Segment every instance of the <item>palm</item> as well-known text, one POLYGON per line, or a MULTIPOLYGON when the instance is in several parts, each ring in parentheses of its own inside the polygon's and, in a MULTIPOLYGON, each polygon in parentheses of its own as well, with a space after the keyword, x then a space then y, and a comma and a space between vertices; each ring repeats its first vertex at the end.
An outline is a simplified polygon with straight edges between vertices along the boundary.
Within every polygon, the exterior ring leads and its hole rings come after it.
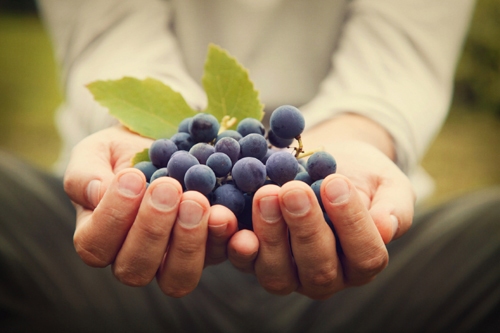
POLYGON ((341 174, 349 178, 358 191, 362 201, 377 225, 386 243, 392 239, 388 218, 392 215, 396 216, 400 215, 404 219, 410 219, 413 214, 413 206, 409 207, 407 203, 414 203, 415 197, 410 182, 406 175, 385 155, 373 146, 360 142, 351 141, 328 145, 327 149, 336 157, 338 166, 337 173, 341 174))

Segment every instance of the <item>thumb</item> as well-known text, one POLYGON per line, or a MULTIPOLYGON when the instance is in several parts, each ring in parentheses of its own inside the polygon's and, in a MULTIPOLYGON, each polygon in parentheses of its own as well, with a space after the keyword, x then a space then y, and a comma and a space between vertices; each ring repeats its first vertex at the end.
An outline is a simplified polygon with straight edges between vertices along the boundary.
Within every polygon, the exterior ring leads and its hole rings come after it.
POLYGON ((104 194, 114 176, 114 173, 111 166, 111 159, 108 144, 99 143, 96 137, 91 136, 81 141, 77 146, 74 146, 69 163, 64 176, 64 189, 73 202, 89 209, 93 209, 97 206, 104 194))
POLYGON ((356 285, 367 283, 387 265, 388 257, 387 250, 379 233, 366 207, 353 184, 346 177, 337 174, 326 177, 321 187, 321 193, 324 206, 327 213, 333 224, 341 245, 343 252, 342 258, 345 277, 349 284, 356 285))
POLYGON ((64 187, 66 192, 73 202, 82 206, 88 209, 94 209, 99 203, 114 177, 116 172, 130 166, 130 159, 136 153, 147 147, 151 144, 151 139, 144 138, 130 132, 121 126, 109 128, 93 134, 84 139, 78 144, 73 149, 69 164, 66 171, 64 179, 64 187))

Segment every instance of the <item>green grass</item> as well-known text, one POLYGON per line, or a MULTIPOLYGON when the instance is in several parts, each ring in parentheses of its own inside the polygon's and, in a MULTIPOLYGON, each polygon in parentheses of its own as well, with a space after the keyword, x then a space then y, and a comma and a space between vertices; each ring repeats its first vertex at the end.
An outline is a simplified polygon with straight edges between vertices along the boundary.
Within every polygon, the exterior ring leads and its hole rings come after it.
MULTIPOLYGON (((58 86, 56 67, 54 63, 50 41, 38 19, 33 16, 7 16, 1 13, 0 18, 0 148, 10 151, 47 170, 57 157, 60 145, 60 140, 55 129, 53 118, 54 112, 62 99, 58 86)), ((500 120, 494 112, 474 111, 457 106, 460 99, 456 99, 450 115, 441 132, 432 145, 422 164, 436 181, 437 189, 430 203, 437 203, 468 191, 500 183, 500 120)), ((468 55, 461 62, 468 61, 468 55)))
POLYGON ((26 159, 43 168, 48 169, 56 158, 59 150, 60 140, 56 132, 53 119, 53 113, 62 100, 53 57, 51 44, 40 22, 34 15, 9 15, 0 15, 0 147, 26 159))
POLYGON ((500 119, 495 113, 480 111, 473 112, 454 106, 440 133, 431 146, 423 161, 422 165, 435 180, 436 184, 436 191, 431 199, 431 203, 438 203, 472 190, 483 188, 495 184, 500 185, 500 119))

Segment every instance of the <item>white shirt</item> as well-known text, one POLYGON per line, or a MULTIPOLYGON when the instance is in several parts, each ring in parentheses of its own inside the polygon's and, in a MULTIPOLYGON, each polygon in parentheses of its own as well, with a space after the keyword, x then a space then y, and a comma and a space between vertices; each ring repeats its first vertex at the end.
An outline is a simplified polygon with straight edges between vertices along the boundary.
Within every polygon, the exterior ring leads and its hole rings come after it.
MULTIPOLYGON (((381 124, 394 138, 399 166, 412 177, 418 177, 418 163, 442 125, 450 104, 454 71, 473 8, 474 0, 171 0, 40 0, 40 5, 53 39, 57 57, 61 62, 66 101, 59 111, 57 121, 65 142, 63 161, 73 145, 89 134, 110 125, 114 120, 92 98, 84 85, 98 79, 118 79, 124 76, 157 78, 179 91, 193 107, 202 108, 207 104, 200 82, 208 44, 213 42, 226 49, 247 68, 268 111, 282 104, 294 104, 304 112, 307 126, 311 127, 342 112, 357 112, 381 124)), ((417 193, 420 186, 416 180, 417 193)))

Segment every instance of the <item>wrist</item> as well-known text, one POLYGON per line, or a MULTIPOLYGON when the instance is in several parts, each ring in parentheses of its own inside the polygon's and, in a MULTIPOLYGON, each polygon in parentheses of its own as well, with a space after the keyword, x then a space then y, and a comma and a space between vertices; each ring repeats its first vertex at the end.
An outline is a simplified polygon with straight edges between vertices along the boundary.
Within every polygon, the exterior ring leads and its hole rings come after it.
POLYGON ((381 125, 370 119, 354 113, 345 113, 334 118, 328 120, 310 129, 303 134, 304 142, 309 146, 316 147, 325 146, 326 143, 333 143, 345 141, 358 141, 366 143, 375 147, 395 162, 396 156, 394 144, 392 137, 381 125))

